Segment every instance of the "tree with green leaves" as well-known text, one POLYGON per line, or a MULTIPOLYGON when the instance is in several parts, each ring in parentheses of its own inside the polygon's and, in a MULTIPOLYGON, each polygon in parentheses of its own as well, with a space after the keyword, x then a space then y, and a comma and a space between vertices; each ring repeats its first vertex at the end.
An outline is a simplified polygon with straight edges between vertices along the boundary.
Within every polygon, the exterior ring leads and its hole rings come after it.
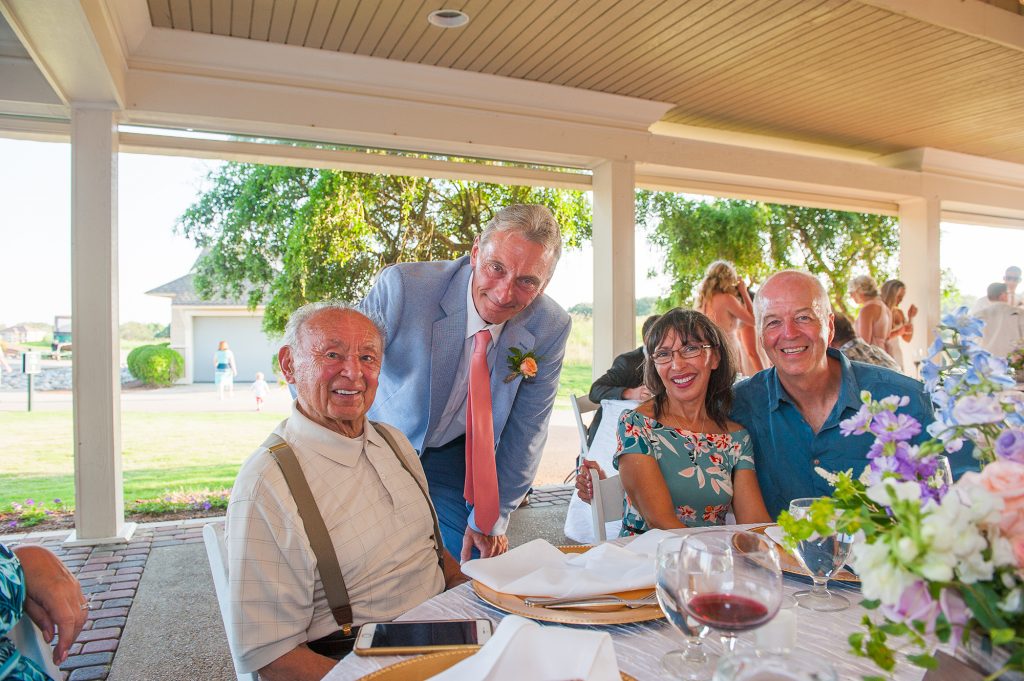
POLYGON ((774 271, 791 267, 800 267, 826 278, 833 304, 845 312, 849 303, 846 294, 850 277, 863 272, 871 274, 880 284, 894 268, 899 244, 898 226, 894 219, 883 216, 736 200, 694 201, 677 194, 639 192, 637 198, 638 222, 654 223, 651 240, 665 249, 667 256, 665 267, 674 282, 668 305, 691 305, 694 300, 694 288, 701 280, 708 264, 719 258, 733 262, 741 276, 759 283, 774 271))
POLYGON ((452 259, 468 253, 475 239, 497 210, 512 203, 541 203, 551 209, 562 229, 566 247, 575 247, 590 237, 592 208, 582 192, 487 183, 236 163, 229 163, 210 174, 210 188, 181 216, 177 228, 204 250, 196 265, 195 287, 202 297, 244 298, 251 308, 265 304, 263 328, 269 333, 281 333, 290 313, 305 303, 327 299, 358 300, 367 291, 377 271, 395 262, 452 259))

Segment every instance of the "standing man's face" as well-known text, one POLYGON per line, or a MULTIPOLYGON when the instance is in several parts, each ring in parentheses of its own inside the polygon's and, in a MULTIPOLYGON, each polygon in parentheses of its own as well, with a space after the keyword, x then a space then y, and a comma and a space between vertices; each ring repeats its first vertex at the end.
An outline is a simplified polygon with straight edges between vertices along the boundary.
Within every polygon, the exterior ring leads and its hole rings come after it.
POLYGON ((1004 281, 1007 287, 1008 292, 1014 292, 1021 279, 1021 275, 1011 270, 1004 275, 1004 281))
POLYGON ((478 313, 488 324, 500 324, 506 322, 533 302, 544 290, 550 278, 554 263, 551 255, 543 245, 528 240, 515 231, 496 232, 486 244, 481 245, 479 237, 471 250, 471 263, 473 270, 471 286, 473 300, 478 313))

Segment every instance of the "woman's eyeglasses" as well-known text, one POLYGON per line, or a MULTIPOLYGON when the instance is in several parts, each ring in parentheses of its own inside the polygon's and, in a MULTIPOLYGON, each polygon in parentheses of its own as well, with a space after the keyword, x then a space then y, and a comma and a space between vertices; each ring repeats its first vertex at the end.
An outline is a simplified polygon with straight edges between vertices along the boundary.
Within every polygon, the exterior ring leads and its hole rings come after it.
POLYGON ((704 350, 713 348, 714 346, 710 344, 701 344, 699 345, 686 345, 678 349, 669 350, 665 349, 656 350, 651 356, 652 361, 656 364, 665 364, 670 362, 676 353, 683 359, 690 359, 699 356, 704 350))

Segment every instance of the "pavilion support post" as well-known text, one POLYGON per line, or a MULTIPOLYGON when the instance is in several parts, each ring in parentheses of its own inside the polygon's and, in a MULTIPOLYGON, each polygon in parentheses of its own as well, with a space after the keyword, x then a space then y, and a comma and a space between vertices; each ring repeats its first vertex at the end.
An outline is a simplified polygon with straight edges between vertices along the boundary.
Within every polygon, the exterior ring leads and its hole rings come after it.
POLYGON ((593 375, 596 379, 605 372, 617 355, 636 347, 635 316, 635 166, 633 161, 605 161, 596 167, 593 174, 594 217, 593 222, 594 292, 593 375))
POLYGON ((117 112, 103 108, 73 107, 71 129, 71 191, 73 359, 73 396, 75 499, 75 530, 65 544, 74 545, 126 542, 135 529, 135 523, 125 523, 124 514, 120 420, 120 367, 118 319, 117 156, 117 112))
POLYGON ((941 301, 940 235, 941 203, 938 197, 933 195, 900 202, 899 207, 900 235, 900 278, 908 289, 902 305, 904 312, 911 304, 915 304, 919 311, 914 323, 915 333, 912 341, 905 347, 904 355, 905 372, 916 376, 914 362, 920 359, 923 351, 930 344, 934 330, 939 321, 941 301))

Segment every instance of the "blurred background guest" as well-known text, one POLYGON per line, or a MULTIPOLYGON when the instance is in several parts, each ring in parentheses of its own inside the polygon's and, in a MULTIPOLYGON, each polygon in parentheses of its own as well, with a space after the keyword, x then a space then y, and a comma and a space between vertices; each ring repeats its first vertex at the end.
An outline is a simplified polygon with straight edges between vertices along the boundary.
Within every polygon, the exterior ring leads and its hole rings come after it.
POLYGON ((215 371, 215 384, 218 389, 220 399, 223 400, 225 395, 226 390, 229 396, 233 396, 233 380, 237 373, 234 354, 230 349, 226 340, 221 340, 214 357, 215 371))
POLYGON ((892 279, 885 282, 882 286, 880 294, 883 303, 889 308, 891 316, 891 326, 885 349, 889 356, 894 359, 902 371, 904 367, 904 362, 901 342, 911 342, 914 333, 913 320, 917 313, 917 308, 912 303, 905 314, 899 307, 906 293, 906 286, 901 280, 892 279))
POLYGON ((902 371, 893 358, 881 348, 867 343, 856 335, 852 324, 849 318, 840 312, 834 311, 834 334, 829 346, 840 351, 850 360, 873 364, 897 371, 902 371))
POLYGON ((1009 292, 1006 284, 997 282, 989 285, 987 293, 988 305, 977 312, 976 316, 985 322, 980 345, 994 355, 1005 359, 1024 335, 1024 312, 1018 307, 1012 306, 1009 302, 1009 292))
POLYGON ((850 283, 850 296, 861 308, 854 324, 857 334, 866 342, 885 350, 891 324, 891 315, 889 310, 882 301, 876 283, 870 275, 860 275, 852 279, 850 283))
POLYGON ((753 328, 754 322, 752 302, 745 283, 738 275, 733 264, 729 261, 719 260, 710 264, 698 289, 696 307, 722 330, 729 350, 733 356, 733 366, 746 375, 751 375, 764 368, 758 353, 748 353, 741 342, 738 328, 745 323, 753 328))

